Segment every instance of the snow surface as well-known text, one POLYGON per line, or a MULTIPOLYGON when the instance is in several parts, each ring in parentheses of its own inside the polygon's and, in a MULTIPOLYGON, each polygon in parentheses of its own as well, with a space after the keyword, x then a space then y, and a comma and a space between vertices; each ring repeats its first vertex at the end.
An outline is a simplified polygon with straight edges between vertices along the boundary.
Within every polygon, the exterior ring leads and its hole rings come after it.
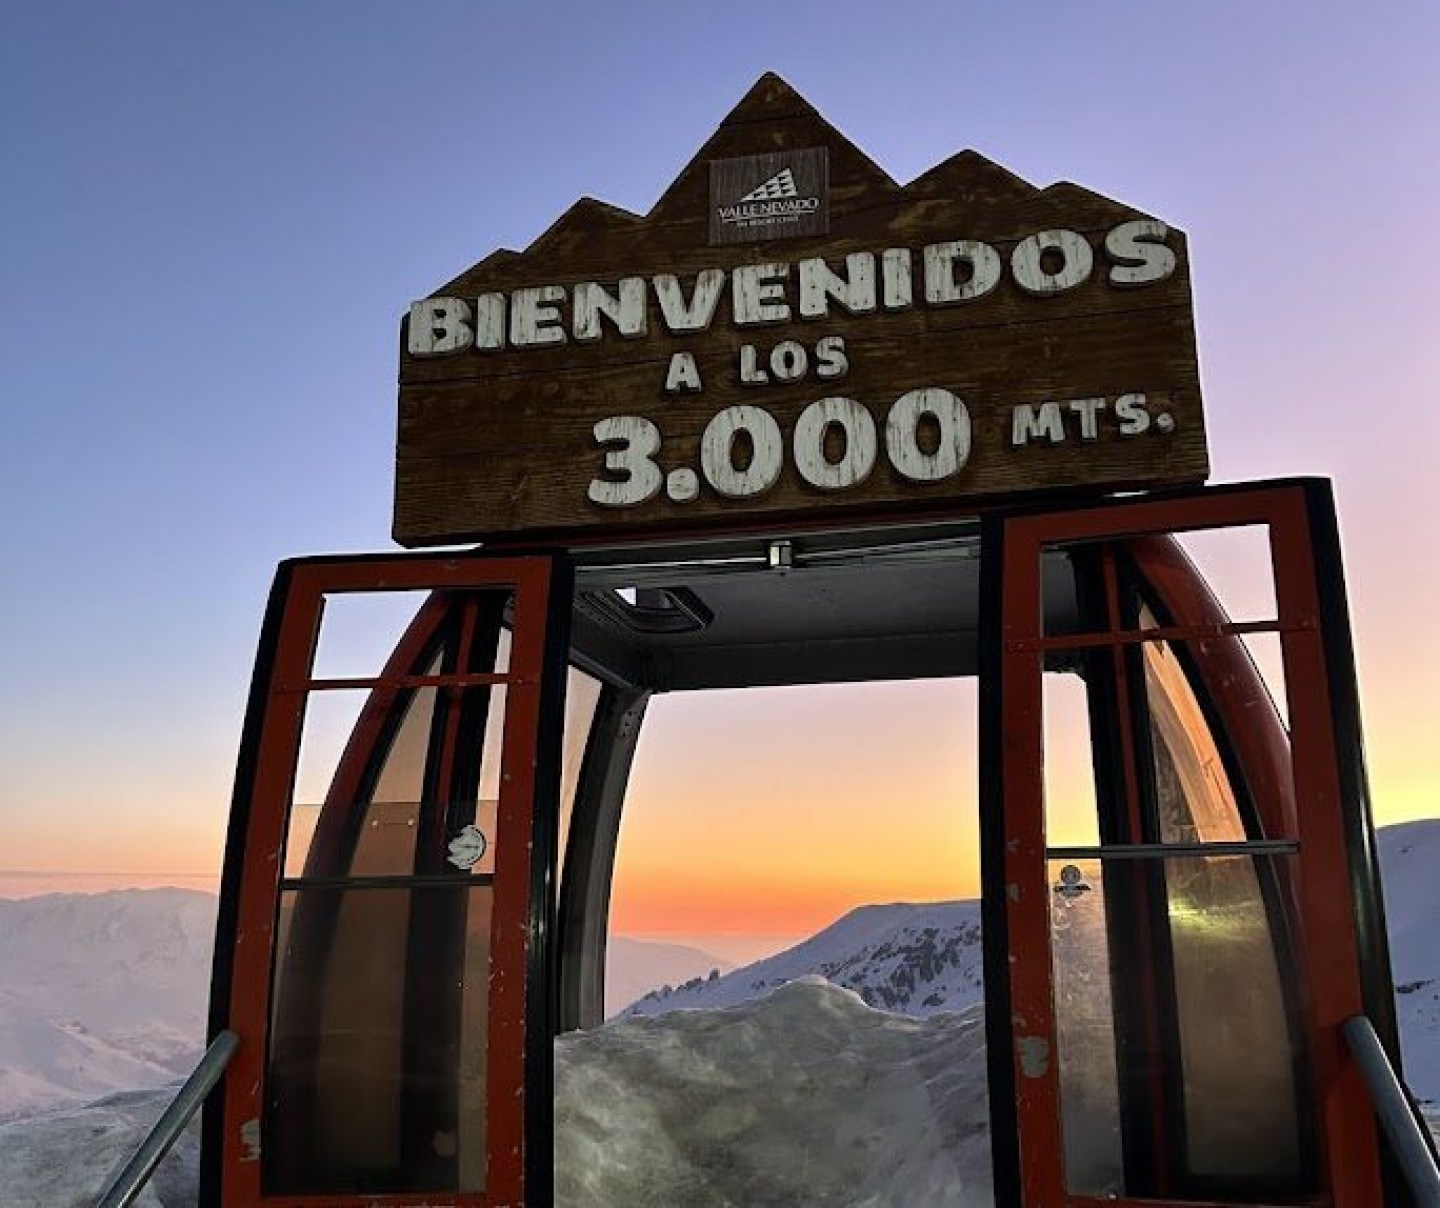
MULTIPOLYGON (((847 1205, 857 1208, 963 1208, 991 1205, 983 1027, 979 1008, 919 1020, 868 1008, 855 994, 815 978, 803 978, 757 1000, 728 1009, 678 1011, 659 1017, 631 1017, 557 1040, 555 1165, 559 1208, 700 1208, 847 1205)), ((84 1109, 64 1109, 0 1126, 0 1180, 6 1208, 88 1208, 168 1102, 174 1088, 116 1095, 84 1109)), ((188 1208, 196 1202, 199 1127, 192 1124, 139 1202, 142 1208, 188 1208)))
MULTIPOLYGON (((179 1088, 175 1086, 116 1094, 84 1107, 59 1109, 0 1125, 0 1201, 8 1208, 91 1208, 119 1169, 128 1161, 179 1088)), ((163 1160, 151 1181, 134 1202, 137 1208, 193 1208, 198 1199, 199 1123, 198 1116, 163 1160)))
MULTIPOLYGON (((556 1046, 556 1203, 564 1208, 618 1207, 863 1205, 867 1208, 990 1205, 983 1029, 978 1010, 921 1021, 870 1009, 856 995, 813 977, 789 984, 764 998, 728 1010, 676 1012, 659 1019, 633 1018, 560 1038, 556 1046)), ((168 1101, 173 1089, 115 1096, 85 1109, 65 1109, 0 1126, 0 1180, 6 1208, 80 1208, 92 1204, 168 1101)), ((192 1126, 141 1203, 149 1208, 178 1208, 195 1204, 199 1134, 192 1126)))
POLYGON ((985 1050, 980 1010, 919 1020, 872 1009, 853 993, 813 976, 789 983, 761 999, 726 1009, 678 1011, 657 1018, 629 1017, 591 1031, 563 1036, 556 1042, 556 1204, 672 1208, 676 1205, 864 1205, 868 1208, 925 1208, 930 1205, 991 1205, 988 1118, 985 1096, 985 1050))

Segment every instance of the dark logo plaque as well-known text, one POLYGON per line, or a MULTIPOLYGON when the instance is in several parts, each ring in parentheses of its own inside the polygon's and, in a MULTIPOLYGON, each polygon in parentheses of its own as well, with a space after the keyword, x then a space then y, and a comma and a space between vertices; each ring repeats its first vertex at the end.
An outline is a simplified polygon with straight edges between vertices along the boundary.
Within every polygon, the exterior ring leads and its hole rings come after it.
POLYGON ((748 243, 790 237, 828 234, 828 148, 819 147, 712 161, 710 165, 710 244, 748 243))

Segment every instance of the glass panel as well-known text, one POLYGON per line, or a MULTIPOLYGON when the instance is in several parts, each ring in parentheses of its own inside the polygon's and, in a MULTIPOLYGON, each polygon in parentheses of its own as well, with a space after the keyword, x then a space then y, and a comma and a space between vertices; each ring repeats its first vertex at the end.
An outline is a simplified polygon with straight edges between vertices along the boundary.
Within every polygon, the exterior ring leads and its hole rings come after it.
MULTIPOLYGON (((1258 525, 1123 538, 1060 543, 1044 546, 1041 560, 1044 616, 1043 633, 1048 637, 1133 629, 1120 579, 1127 576, 1132 564, 1132 553, 1147 552, 1150 557, 1172 566, 1171 587, 1189 594, 1209 590, 1232 623, 1275 622, 1277 608, 1268 527, 1258 525), (1187 573, 1177 553, 1192 564, 1194 575, 1187 573), (1122 615, 1113 615, 1118 604, 1122 615)), ((1172 623, 1168 618, 1145 615, 1139 621, 1141 628, 1172 623)))
MULTIPOLYGON (((1197 857, 1166 860, 1165 873, 1185 1114, 1186 1170, 1199 1186, 1274 1182, 1281 1188, 1295 1185, 1300 1174, 1296 1074, 1301 1051, 1287 1014, 1299 1004, 1287 1003, 1278 951, 1288 938, 1280 905, 1283 895, 1274 861, 1197 857), (1262 893, 1262 873, 1270 894, 1262 893)), ((1298 990, 1289 960, 1285 960, 1292 1000, 1298 990)))
MULTIPOLYGON (((1149 714, 1148 733, 1141 737, 1140 747, 1149 751, 1147 779, 1153 793, 1156 833, 1151 837, 1165 843, 1230 842, 1251 839, 1292 837, 1295 806, 1289 737, 1241 638, 1231 636, 1188 643, 1148 642, 1138 646, 1144 702, 1149 714)), ((1142 622, 1151 620, 1148 610, 1141 609, 1142 622)))
MULTIPOLYGON (((461 601, 480 601, 480 616, 494 624, 506 610, 512 593, 507 589, 485 589, 462 592, 434 592, 423 590, 384 592, 327 593, 312 668, 313 679, 377 678, 388 665, 391 657, 424 608, 426 621, 437 622, 442 612, 451 611, 461 601)), ((500 674, 508 670, 508 641, 501 646, 494 670, 500 674)))
POLYGON ((1160 842, 1179 843, 1239 841, 1247 837, 1222 759, 1208 724, 1169 643, 1148 642, 1141 646, 1149 717, 1154 792, 1160 842))
MULTIPOLYGON (((291 809, 284 866, 286 877, 387 876, 464 872, 486 875, 494 873, 496 820, 506 693, 502 685, 482 685, 460 692, 434 688, 317 691, 310 694, 304 735, 321 734, 305 766, 305 786, 326 785, 320 798, 299 801, 291 809), (450 790, 438 784, 446 764, 442 754, 446 733, 453 733, 454 756, 449 762, 450 790), (338 712, 328 707, 332 697, 345 698, 345 708, 338 712), (321 759, 331 760, 331 771, 321 775, 321 759), (349 733, 339 741, 336 732, 348 723, 349 733)), ((440 669, 438 653, 426 673, 440 669)))
POLYGON ((415 872, 418 826, 433 727, 437 688, 341 690, 309 693, 297 785, 313 795, 299 798, 291 811, 285 858, 285 876, 402 875, 415 872), (342 742, 336 742, 338 725, 349 720, 349 730, 342 742), (321 773, 324 758, 333 760, 328 773, 321 773), (335 697, 344 698, 340 709, 331 705, 335 697), (356 710, 356 697, 365 703, 356 710))
POLYGON ((1095 846, 1100 842, 1087 689, 1085 681, 1077 674, 1046 672, 1042 679, 1043 713, 1045 828, 1047 843, 1053 846, 1095 846))
POLYGON ((1049 860, 1051 933, 1067 1188, 1073 1193, 1194 1198, 1296 1193, 1305 1189, 1303 1122, 1296 1107, 1306 1086, 1296 981, 1288 957, 1287 897, 1293 857, 1218 856, 1096 861, 1049 860))
POLYGON ((1066 1185, 1071 1192, 1100 1195, 1120 1194, 1124 1189, 1115 1021, 1111 995, 1112 971, 1106 933, 1106 905, 1100 861, 1051 861, 1051 938, 1066 1185))
POLYGON ((500 791, 500 776, 505 720, 505 691, 504 687, 497 686, 491 690, 485 713, 481 738, 481 754, 477 798, 480 802, 494 804, 498 799, 500 791))
POLYGON ((314 691, 307 695, 293 796, 295 801, 321 803, 328 794, 343 753, 370 694, 368 689, 314 691))
POLYGON ((264 1183, 266 1193, 434 1191, 483 1191, 486 1174, 487 993, 490 968, 491 890, 487 885, 451 889, 310 888, 281 894, 264 1123, 264 1183))
POLYGON ((1278 616, 1269 528, 1265 524, 1190 531, 1176 534, 1176 539, 1232 622, 1272 621, 1278 616))

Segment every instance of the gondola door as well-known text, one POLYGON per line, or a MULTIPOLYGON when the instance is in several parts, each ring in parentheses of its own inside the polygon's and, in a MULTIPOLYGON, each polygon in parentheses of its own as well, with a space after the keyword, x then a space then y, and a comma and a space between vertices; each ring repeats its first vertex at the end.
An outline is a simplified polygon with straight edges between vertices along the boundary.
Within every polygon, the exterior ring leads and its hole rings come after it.
POLYGON ((1110 501, 1061 511, 1010 512, 986 519, 982 559, 982 813, 991 1099, 998 1204, 1016 1208, 1134 1204, 1383 1204, 1382 1166, 1370 1102, 1340 1032, 1346 1017, 1369 1012, 1396 1057, 1388 966, 1361 756, 1343 586, 1328 483, 1305 480, 1110 501), (1228 616, 1183 551, 1202 529, 1259 533, 1273 576, 1272 602, 1252 616, 1228 616), (1056 767, 1062 746, 1050 729, 1068 691, 1088 732, 1089 766, 1056 767), (1283 722, 1246 648, 1264 636, 1279 652, 1289 718, 1283 722), (1077 791, 1080 785, 1090 828, 1078 839, 1063 800, 1077 791))
POLYGON ((549 947, 570 577, 562 558, 450 555, 306 559, 281 565, 271 596, 244 734, 225 864, 210 1029, 232 1028, 242 1044, 205 1120, 202 1201, 228 1208, 283 1206, 543 1205, 550 1198, 553 988, 549 947), (381 665, 331 670, 315 663, 326 637, 325 611, 353 605, 364 593, 386 593, 414 615, 381 665))

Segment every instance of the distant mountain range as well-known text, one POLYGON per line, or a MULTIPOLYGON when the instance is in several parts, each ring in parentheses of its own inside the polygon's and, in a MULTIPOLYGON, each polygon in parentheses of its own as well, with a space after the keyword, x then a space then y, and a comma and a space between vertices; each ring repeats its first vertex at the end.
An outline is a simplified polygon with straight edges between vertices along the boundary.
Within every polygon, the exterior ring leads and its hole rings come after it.
POLYGON ((710 972, 725 973, 735 968, 732 962, 692 946, 614 936, 608 940, 605 992, 605 1009, 607 1018, 612 1017, 652 989, 684 983, 693 978, 708 976, 710 972))
POLYGON ((189 1073, 203 1048, 216 897, 180 888, 55 895, 0 901, 0 1121, 61 1105, 87 1102, 114 1091, 162 1084, 189 1073))
MULTIPOLYGON (((213 895, 175 889, 53 895, 0 902, 0 1121, 94 1100, 108 1093, 166 1084, 191 1069, 202 1048, 215 906, 213 895)), ((965 1011, 984 1000, 978 902, 864 905, 789 950, 738 969, 702 949, 614 937, 607 976, 607 1011, 629 1017, 655 1016, 683 1008, 729 1008, 757 999, 798 978, 819 977, 853 992, 871 1008, 923 1019, 944 1012, 965 1011)), ((1379 838, 1407 1080, 1423 1103, 1440 1103, 1440 819, 1383 828, 1379 838)))

